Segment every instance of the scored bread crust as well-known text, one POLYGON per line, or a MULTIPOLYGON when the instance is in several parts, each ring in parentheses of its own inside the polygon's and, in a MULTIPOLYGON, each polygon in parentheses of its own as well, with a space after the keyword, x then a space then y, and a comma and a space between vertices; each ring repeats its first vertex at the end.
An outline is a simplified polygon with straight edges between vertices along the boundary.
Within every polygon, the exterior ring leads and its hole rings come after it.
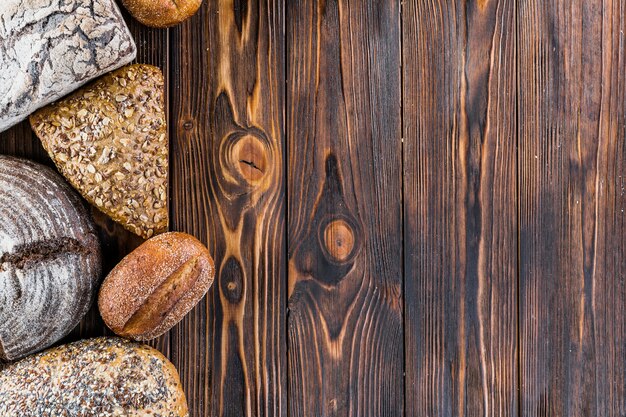
POLYGON ((130 231, 145 238, 167 231, 168 225, 168 141, 164 105, 164 78, 160 69, 151 65, 137 64, 125 67, 106 75, 68 97, 33 114, 30 118, 31 126, 63 175, 89 202, 130 231))
POLYGON ((64 345, 32 356, 0 369, 0 415, 6 417, 65 416, 69 417, 112 416, 136 417, 149 415, 153 417, 188 417, 187 402, 177 370, 159 351, 150 347, 117 338, 100 337, 64 345))
POLYGON ((194 237, 184 233, 171 232, 154 237, 147 241, 121 261, 109 274, 102 284, 98 299, 98 304, 101 315, 109 328, 119 335, 141 341, 153 339, 163 334, 180 321, 203 297, 213 283, 215 272, 214 264, 206 247, 194 237), (180 267, 191 260, 195 260, 200 273, 195 281, 170 311, 162 313, 161 322, 154 328, 144 328, 137 332, 130 333, 125 327, 129 321, 146 301, 170 276, 178 271, 180 267))
POLYGON ((14 360, 48 347, 69 333, 80 321, 88 311, 95 297, 101 276, 101 254, 99 241, 93 224, 80 198, 58 174, 48 167, 29 161, 0 155, 0 360, 14 360))
POLYGON ((197 12, 202 3, 202 0, 122 0, 123 4, 133 17, 143 24, 147 26, 158 28, 164 28, 178 24, 192 16, 197 12))

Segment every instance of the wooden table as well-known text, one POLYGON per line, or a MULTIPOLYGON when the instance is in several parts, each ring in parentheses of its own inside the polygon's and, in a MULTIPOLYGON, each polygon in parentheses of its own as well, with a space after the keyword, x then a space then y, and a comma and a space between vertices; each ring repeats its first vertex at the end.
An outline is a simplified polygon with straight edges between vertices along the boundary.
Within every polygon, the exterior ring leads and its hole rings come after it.
MULTIPOLYGON (((207 0, 192 20, 169 30, 149 30, 128 18, 140 50, 138 61, 159 65, 167 76, 171 149, 171 229, 190 232, 209 244, 220 273, 208 297, 171 333, 154 342, 179 368, 194 416, 621 416, 626 413, 626 214, 626 7, 623 0, 404 0, 277 0, 273 1, 207 0)), ((0 152, 51 163, 25 123, 0 136, 0 152)), ((96 213, 111 265, 140 242, 96 213)), ((100 334, 105 330, 94 311, 69 339, 100 334)))

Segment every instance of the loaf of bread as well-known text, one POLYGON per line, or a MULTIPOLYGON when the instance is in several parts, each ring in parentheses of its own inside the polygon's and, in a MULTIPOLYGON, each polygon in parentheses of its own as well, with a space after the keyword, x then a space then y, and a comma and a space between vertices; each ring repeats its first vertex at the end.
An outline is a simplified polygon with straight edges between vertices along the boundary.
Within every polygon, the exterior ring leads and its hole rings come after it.
POLYGON ((129 230, 145 238, 166 231, 168 226, 167 192, 168 184, 168 143, 165 117, 164 80, 161 70, 149 65, 131 65, 108 74, 64 99, 33 114, 30 119, 32 127, 61 172, 68 180, 88 201, 129 230))
POLYGON ((172 232, 153 237, 123 259, 106 278, 101 288, 98 301, 100 312, 105 322, 116 334, 136 340, 147 340, 160 336, 174 326, 198 303, 212 285, 214 277, 214 263, 206 247, 194 237, 184 233, 172 232))
POLYGON ((108 416, 133 417, 188 417, 187 403, 176 369, 163 355, 153 348, 116 338, 98 338, 78 342, 52 349, 7 366, 0 370, 0 417, 101 417, 108 416))
POLYGON ((0 6, 0 132, 23 120, 35 110, 62 97, 92 79, 132 61, 136 55, 135 44, 114 0, 2 0, 0 6))
POLYGON ((133 17, 143 24, 151 27, 160 28, 165 28, 180 23, 195 14, 201 5, 203 0, 122 0, 122 2, 133 17))
POLYGON ((101 257, 99 243, 92 223, 78 195, 52 169, 30 162, 0 155, 0 360, 14 360, 45 348, 58 341, 75 327, 87 312, 95 296, 101 275, 101 257))

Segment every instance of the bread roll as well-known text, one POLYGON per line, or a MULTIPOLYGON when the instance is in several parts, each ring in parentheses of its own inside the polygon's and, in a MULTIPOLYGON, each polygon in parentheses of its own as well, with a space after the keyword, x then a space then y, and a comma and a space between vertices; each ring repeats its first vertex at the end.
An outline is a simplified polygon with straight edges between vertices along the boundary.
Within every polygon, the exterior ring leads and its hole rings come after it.
POLYGON ((162 354, 152 348, 116 338, 95 338, 55 348, 10 365, 0 371, 0 417, 102 417, 106 416, 135 417, 143 416, 158 417, 188 417, 187 404, 176 369, 162 354))
POLYGON ((165 117, 164 80, 161 69, 144 64, 127 66, 105 76, 68 97, 33 114, 30 119, 32 127, 61 172, 76 189, 93 205, 129 230, 145 238, 166 231, 168 226, 167 194, 168 184, 168 143, 165 117))
POLYGON ((215 270, 213 261, 206 247, 194 237, 183 233, 173 232, 157 236, 149 240, 127 256, 114 268, 105 280, 101 288, 98 301, 100 312, 105 322, 116 334, 136 340, 148 340, 162 335, 182 319, 204 296, 213 282, 215 270))
POLYGON ((48 168, 34 163, 0 155, 0 360, 14 360, 47 347, 59 340, 73 329, 88 311, 100 281, 101 271, 101 257, 99 243, 92 223, 79 197, 60 176, 48 168))
POLYGON ((135 44, 114 0, 1 0, 0 5, 0 132, 25 119, 30 113, 58 99, 96 77, 131 62, 136 56, 135 44))
POLYGON ((162 28, 172 26, 182 22, 196 13, 202 3, 202 0, 122 0, 122 2, 132 16, 144 25, 157 28, 162 28))

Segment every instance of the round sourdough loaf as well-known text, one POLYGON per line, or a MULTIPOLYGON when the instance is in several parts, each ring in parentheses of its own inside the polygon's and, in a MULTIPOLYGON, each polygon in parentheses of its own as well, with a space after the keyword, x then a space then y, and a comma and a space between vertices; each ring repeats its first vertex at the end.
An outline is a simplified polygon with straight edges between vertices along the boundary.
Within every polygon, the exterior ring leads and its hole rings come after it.
POLYGON ((96 338, 54 348, 10 365, 0 371, 0 415, 4 417, 33 417, 52 416, 81 417, 120 416, 183 417, 188 416, 187 404, 176 369, 161 353, 150 347, 115 338, 96 338))
POLYGON ((101 256, 98 240, 92 223, 78 195, 52 170, 39 164, 0 155, 0 360, 14 360, 52 345, 70 332, 86 314, 95 296, 101 273, 101 256))

